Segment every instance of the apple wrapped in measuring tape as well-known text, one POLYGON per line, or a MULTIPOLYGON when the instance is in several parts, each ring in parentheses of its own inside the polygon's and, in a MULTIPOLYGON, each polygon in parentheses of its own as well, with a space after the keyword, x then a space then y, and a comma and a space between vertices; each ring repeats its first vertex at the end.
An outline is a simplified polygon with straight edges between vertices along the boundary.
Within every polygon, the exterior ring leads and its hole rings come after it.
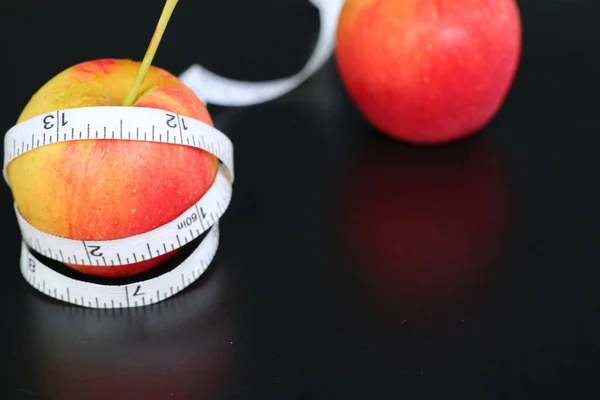
MULTIPOLYGON (((214 182, 219 166, 217 156, 200 148, 176 144, 134 140, 103 140, 94 138, 87 140, 63 141, 39 147, 14 158, 7 166, 5 176, 11 188, 18 211, 27 222, 41 231, 60 237, 84 241, 120 239, 150 231, 175 219, 201 199, 214 182)), ((151 64, 154 55, 177 0, 168 0, 145 56, 142 62, 120 59, 100 59, 77 64, 59 73, 42 86, 31 98, 18 119, 18 124, 54 111, 97 106, 120 106, 159 109, 174 113, 165 121, 172 129, 176 126, 175 114, 197 120, 212 126, 212 120, 206 107, 191 90, 172 74, 151 64)), ((156 257, 123 265, 85 265, 75 262, 65 262, 68 266, 85 274, 111 278, 132 276, 155 267, 173 255, 173 250, 156 257)), ((67 129, 69 121, 50 113, 44 122, 46 128, 62 124, 67 129)))

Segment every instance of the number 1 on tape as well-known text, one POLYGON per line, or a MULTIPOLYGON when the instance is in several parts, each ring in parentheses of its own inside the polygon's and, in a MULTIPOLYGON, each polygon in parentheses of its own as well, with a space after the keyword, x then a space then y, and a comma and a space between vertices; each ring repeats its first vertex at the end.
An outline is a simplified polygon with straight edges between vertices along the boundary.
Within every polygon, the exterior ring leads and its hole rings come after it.
POLYGON ((20 265, 23 276, 33 287, 47 295, 68 303, 95 308, 120 308, 140 306, 156 303, 174 295, 199 278, 211 262, 218 248, 219 238, 218 220, 224 214, 231 200, 234 175, 232 142, 222 133, 208 124, 159 109, 130 107, 86 107, 58 111, 29 119, 11 128, 5 137, 3 174, 7 184, 6 168, 11 161, 25 153, 53 143, 92 139, 149 141, 175 144, 200 148, 216 156, 220 163, 214 182, 202 198, 172 221, 148 232, 121 239, 101 241, 82 241, 55 236, 39 230, 25 220, 15 204, 15 211, 23 239, 20 265), (31 249, 52 260, 80 265, 109 267, 134 263, 154 258, 184 246, 205 233, 206 235, 195 250, 180 264, 168 272, 150 279, 123 285, 104 285, 71 278, 57 272, 34 256, 31 249))

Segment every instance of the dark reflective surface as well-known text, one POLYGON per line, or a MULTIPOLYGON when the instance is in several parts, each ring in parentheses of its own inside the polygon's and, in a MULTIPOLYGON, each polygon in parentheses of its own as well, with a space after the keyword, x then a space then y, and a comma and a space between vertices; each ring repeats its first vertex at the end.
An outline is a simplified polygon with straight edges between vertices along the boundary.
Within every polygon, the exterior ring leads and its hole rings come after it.
MULTIPOLYGON (((0 185, 6 240, 2 242, 2 388, 10 399, 358 399, 439 398, 482 399, 595 398, 600 338, 600 301, 598 297, 599 168, 598 57, 594 50, 600 4, 590 1, 525 1, 521 1, 525 34, 523 60, 515 85, 498 117, 477 136, 450 146, 423 148, 403 145, 381 135, 364 122, 343 92, 332 61, 303 87, 275 102, 239 109, 211 108, 216 125, 234 141, 237 173, 233 200, 221 223, 222 240, 214 263, 204 277, 176 297, 153 307, 111 312, 87 310, 54 302, 29 288, 18 273, 19 237, 8 187, 0 185)), ((141 57, 162 3, 104 2, 108 9, 88 2, 30 2, 1 6, 4 63, 0 66, 3 89, 1 121, 4 130, 12 124, 29 95, 46 79, 69 64, 98 56, 141 57), (113 22, 109 31, 100 28, 108 18, 113 22)), ((262 79, 289 74, 300 68, 315 41, 316 13, 305 1, 249 2, 230 0, 214 3, 181 2, 157 59, 158 64, 177 72, 199 60, 217 71, 240 78, 262 79), (229 32, 221 25, 229 17, 229 32)))
POLYGON ((201 290, 190 290, 171 300, 152 307, 141 309, 107 311, 82 309, 55 303, 35 294, 27 295, 24 302, 24 326, 21 331, 27 333, 27 345, 22 354, 31 359, 29 378, 23 389, 30 385, 46 395, 64 399, 142 398, 151 399, 163 399, 173 395, 182 398, 207 398, 222 390, 233 357, 232 322, 227 314, 220 310, 226 277, 221 271, 211 271, 207 276, 201 290))
POLYGON ((340 196, 340 221, 343 233, 347 238, 349 254, 358 261, 359 279, 365 291, 372 291, 393 303, 434 303, 450 306, 454 298, 470 296, 470 288, 486 277, 492 279, 495 274, 490 264, 499 251, 499 245, 508 222, 509 190, 502 166, 487 136, 481 136, 455 145, 432 149, 410 148, 385 139, 366 144, 344 180, 344 188, 340 196))

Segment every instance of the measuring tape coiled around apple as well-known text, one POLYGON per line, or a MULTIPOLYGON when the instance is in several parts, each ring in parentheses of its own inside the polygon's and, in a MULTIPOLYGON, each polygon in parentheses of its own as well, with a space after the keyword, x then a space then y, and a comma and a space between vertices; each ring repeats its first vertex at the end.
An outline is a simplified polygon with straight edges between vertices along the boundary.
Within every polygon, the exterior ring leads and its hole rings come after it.
MULTIPOLYGON (((227 137, 215 128, 201 122, 162 110, 131 107, 87 107, 56 111, 27 120, 11 128, 5 136, 3 174, 7 184, 6 167, 13 159, 36 148, 58 142, 92 139, 133 140, 167 143, 197 147, 215 155, 221 162, 215 181, 201 200, 172 221, 149 232, 122 239, 105 241, 81 241, 62 238, 42 232, 27 222, 15 205, 15 211, 22 236, 21 271, 27 282, 44 294, 65 302, 91 308, 126 308, 152 304, 171 297, 199 278, 214 258, 219 244, 219 219, 227 209, 232 195, 233 171, 233 146, 227 137), (188 257, 173 269, 157 277, 120 285, 103 285, 71 278, 54 270, 34 256, 30 248, 50 259, 65 263, 107 268, 143 261, 182 247, 204 234, 204 238, 188 257)), ((179 75, 179 79, 206 103, 223 106, 246 106, 273 100, 292 91, 317 72, 332 55, 337 22, 344 0, 307 0, 318 10, 320 18, 320 31, 313 53, 303 68, 296 75, 264 82, 250 82, 231 79, 220 76, 198 64, 193 65, 179 75)))
POLYGON ((115 240, 93 241, 74 240, 45 233, 27 222, 15 205, 15 211, 23 240, 21 262, 21 272, 30 284, 45 294, 70 303, 91 307, 114 308, 151 304, 172 296, 200 277, 212 260, 217 249, 219 240, 218 220, 224 214, 231 200, 234 176, 233 157, 233 146, 229 138, 215 128, 203 122, 159 109, 131 107, 84 107, 57 111, 35 117, 13 126, 5 135, 3 175, 10 186, 6 173, 8 164, 21 155, 37 148, 55 143, 91 139, 130 140, 177 144, 202 149, 216 156, 221 161, 214 182, 202 198, 172 221, 146 233, 115 240), (31 253, 31 248, 46 257, 60 262, 95 267, 107 267, 130 264, 154 258, 182 247, 204 234, 207 233, 200 244, 185 261, 170 271, 155 278, 126 285, 101 285, 66 277, 43 263, 31 253))

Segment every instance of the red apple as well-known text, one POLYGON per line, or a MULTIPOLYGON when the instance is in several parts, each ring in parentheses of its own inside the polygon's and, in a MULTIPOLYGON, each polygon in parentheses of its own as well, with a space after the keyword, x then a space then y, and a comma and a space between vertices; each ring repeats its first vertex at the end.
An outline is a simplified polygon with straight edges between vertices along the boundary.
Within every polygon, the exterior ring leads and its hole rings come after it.
MULTIPOLYGON (((10 162, 7 167, 7 176, 18 210, 29 223, 40 230, 57 236, 80 240, 105 240, 118 239, 147 232, 171 221, 199 200, 209 189, 217 173, 218 161, 215 156, 201 149, 166 143, 98 139, 54 143, 25 153, 10 162)), ((128 106, 156 108, 174 112, 212 125, 212 120, 205 106, 192 91, 168 71, 150 64, 177 0, 167 0, 166 4, 149 47, 142 62, 120 59, 101 59, 84 62, 68 68, 50 79, 32 96, 16 122, 21 122, 54 110, 93 106, 128 106)), ((169 258, 174 252, 142 262, 119 266, 97 267, 67 264, 74 269, 86 274, 107 277, 119 277, 132 276, 150 269, 169 258)))
MULTIPOLYGON (((72 142, 62 142, 38 148, 19 156, 8 165, 8 176, 15 201, 23 217, 36 228, 58 236, 82 240, 101 240, 116 239, 146 232, 171 221, 201 198, 213 182, 217 171, 217 160, 215 156, 200 149, 172 144, 118 140, 83 140, 72 142)), ((87 106, 120 105, 135 78, 140 63, 127 60, 100 59, 82 63, 69 68, 50 80, 32 97, 19 118, 19 122, 53 110, 87 106)), ((133 106, 158 108, 174 112, 212 124, 211 118, 202 102, 173 75, 157 67, 151 67, 139 97, 133 106)), ((86 274, 109 277, 131 276, 149 269, 168 258, 168 254, 140 263, 121 266, 97 267, 69 265, 86 274)))
POLYGON ((340 14, 335 51, 335 58, 341 79, 350 97, 363 116, 382 132, 400 140, 417 144, 437 144, 458 140, 474 133, 489 123, 504 102, 517 70, 521 51, 521 24, 519 11, 515 0, 347 0, 340 14))

